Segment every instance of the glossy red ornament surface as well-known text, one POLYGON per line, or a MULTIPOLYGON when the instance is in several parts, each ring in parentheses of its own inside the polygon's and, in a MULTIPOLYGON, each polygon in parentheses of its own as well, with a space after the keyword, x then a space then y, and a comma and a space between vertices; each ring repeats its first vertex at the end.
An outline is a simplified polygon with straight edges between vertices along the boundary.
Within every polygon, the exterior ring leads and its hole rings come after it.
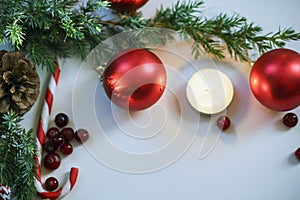
POLYGON ((166 72, 162 61, 153 53, 145 49, 130 49, 121 52, 112 58, 103 74, 103 86, 107 95, 114 104, 122 108, 134 111, 142 110, 150 107, 158 101, 164 92, 166 83, 166 72))
POLYGON ((111 4, 111 8, 118 11, 123 12, 130 12, 135 11, 141 7, 145 4, 146 4, 148 0, 109 0, 109 1, 111 4))
POLYGON ((287 49, 276 49, 268 52, 262 55, 254 64, 251 70, 250 75, 250 86, 253 93, 257 100, 265 106, 273 110, 280 111, 285 111, 290 110, 297 107, 300 103, 300 55, 295 51, 287 49))

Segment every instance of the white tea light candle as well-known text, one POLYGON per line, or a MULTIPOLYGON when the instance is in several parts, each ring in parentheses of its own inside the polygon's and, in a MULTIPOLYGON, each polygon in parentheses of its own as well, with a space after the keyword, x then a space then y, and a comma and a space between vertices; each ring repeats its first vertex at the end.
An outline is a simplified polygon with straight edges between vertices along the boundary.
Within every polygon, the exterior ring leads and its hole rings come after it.
POLYGON ((192 107, 198 111, 205 114, 215 114, 220 112, 226 109, 232 101, 234 92, 233 84, 226 74, 216 69, 205 68, 200 70, 193 75, 189 80, 186 87, 186 92, 187 98, 192 107))

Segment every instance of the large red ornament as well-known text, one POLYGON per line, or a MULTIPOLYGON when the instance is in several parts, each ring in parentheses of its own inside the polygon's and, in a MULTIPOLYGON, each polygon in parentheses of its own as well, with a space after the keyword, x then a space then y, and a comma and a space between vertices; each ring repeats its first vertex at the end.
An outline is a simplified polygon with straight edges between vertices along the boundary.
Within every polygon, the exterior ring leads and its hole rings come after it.
POLYGON ((123 12, 131 12, 135 11, 144 5, 149 0, 109 0, 109 1, 111 4, 111 8, 118 11, 123 12))
POLYGON ((254 64, 251 71, 250 76, 250 86, 254 95, 260 103, 273 110, 280 111, 285 111, 290 110, 297 107, 300 103, 300 54, 292 50, 286 49, 276 49, 268 52, 262 55, 254 64))
POLYGON ((142 110, 151 106, 159 100, 164 91, 166 83, 166 72, 162 61, 153 53, 145 49, 129 49, 119 53, 111 59, 103 74, 103 86, 107 95, 114 104, 122 108, 134 111, 142 110))

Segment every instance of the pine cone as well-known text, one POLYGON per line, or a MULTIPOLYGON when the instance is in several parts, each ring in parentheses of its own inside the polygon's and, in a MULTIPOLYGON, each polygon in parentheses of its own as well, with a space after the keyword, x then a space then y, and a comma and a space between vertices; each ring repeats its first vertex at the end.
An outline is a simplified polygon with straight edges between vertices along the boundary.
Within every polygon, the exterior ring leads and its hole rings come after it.
POLYGON ((31 108, 37 99, 39 94, 40 79, 32 62, 28 59, 18 52, 12 52, 0 51, 0 113, 5 113, 10 110, 14 110, 17 114, 23 114, 31 109, 31 108))

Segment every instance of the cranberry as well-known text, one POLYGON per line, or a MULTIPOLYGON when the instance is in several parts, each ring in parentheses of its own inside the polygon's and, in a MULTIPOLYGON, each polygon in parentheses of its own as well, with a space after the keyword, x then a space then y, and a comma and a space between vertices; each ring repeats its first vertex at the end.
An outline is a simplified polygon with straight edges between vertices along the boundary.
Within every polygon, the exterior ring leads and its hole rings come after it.
POLYGON ((57 189, 59 184, 57 179, 54 177, 50 177, 46 179, 45 184, 45 188, 49 191, 53 191, 57 189))
POLYGON ((47 138, 51 140, 53 137, 59 134, 59 129, 55 127, 51 127, 50 130, 49 128, 46 134, 47 138))
POLYGON ((288 113, 284 115, 283 120, 284 125, 288 127, 294 127, 296 126, 298 122, 298 118, 296 114, 294 113, 288 113))
POLYGON ((55 148, 57 148, 61 146, 65 141, 63 136, 60 134, 52 138, 51 143, 55 148))
POLYGON ((69 121, 68 117, 67 115, 63 113, 60 113, 56 115, 55 118, 55 124, 59 127, 61 128, 67 125, 69 121))
POLYGON ((73 148, 71 144, 67 142, 63 144, 60 148, 60 149, 62 153, 62 154, 67 155, 71 154, 73 152, 73 148))
POLYGON ((61 161, 60 157, 57 153, 51 152, 49 152, 44 158, 44 163, 43 161, 45 168, 55 170, 53 169, 57 169, 60 165, 61 161))
POLYGON ((226 116, 222 116, 218 118, 217 121, 217 126, 223 131, 229 128, 230 124, 231 123, 229 118, 226 116))
POLYGON ((71 141, 74 137, 74 130, 70 127, 68 127, 61 130, 62 137, 63 136, 65 140, 66 141, 71 141))
POLYGON ((295 153, 296 158, 300 161, 300 148, 299 148, 295 151, 294 155, 295 153))
POLYGON ((57 148, 52 145, 51 141, 46 141, 43 146, 43 149, 47 152, 54 152, 57 148))
POLYGON ((89 134, 87 130, 83 129, 78 129, 75 133, 75 138, 78 142, 82 143, 88 140, 89 136, 89 134))

